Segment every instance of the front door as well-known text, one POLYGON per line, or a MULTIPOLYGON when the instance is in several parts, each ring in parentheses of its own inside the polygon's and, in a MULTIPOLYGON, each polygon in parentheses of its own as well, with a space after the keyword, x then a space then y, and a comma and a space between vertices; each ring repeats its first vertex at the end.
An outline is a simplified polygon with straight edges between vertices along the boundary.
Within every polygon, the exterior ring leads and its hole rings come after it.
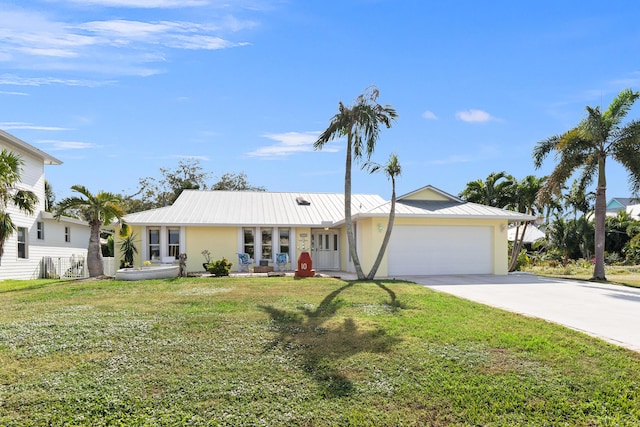
POLYGON ((339 240, 338 232, 333 230, 322 230, 320 231, 312 231, 311 242, 311 253, 314 270, 335 270, 339 269, 339 240))

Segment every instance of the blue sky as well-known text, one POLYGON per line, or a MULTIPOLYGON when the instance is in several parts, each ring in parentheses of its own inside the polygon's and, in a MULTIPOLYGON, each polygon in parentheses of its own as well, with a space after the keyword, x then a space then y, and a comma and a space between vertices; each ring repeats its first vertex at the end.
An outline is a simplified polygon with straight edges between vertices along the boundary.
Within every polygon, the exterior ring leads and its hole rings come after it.
MULTIPOLYGON (((250 182, 273 191, 343 192, 344 143, 337 141, 319 152, 312 149, 312 144, 336 112, 339 101, 349 104, 371 84, 380 88, 380 103, 393 105, 400 116, 392 128, 383 130, 373 160, 383 163, 392 152, 397 154, 404 171, 398 181, 399 195, 429 184, 457 195, 469 181, 503 170, 519 178, 550 173, 553 157, 539 170, 534 169, 531 154, 536 142, 574 127, 585 114, 585 105, 606 107, 623 88, 640 89, 638 1, 557 1, 279 0, 0 0, 0 127, 65 162, 45 170, 59 200, 71 194, 69 186, 82 183, 92 191, 135 192, 139 177, 160 177, 159 168, 175 168, 181 158, 197 158, 215 179, 226 172, 246 172, 250 182)), ((358 170, 354 172, 353 191, 390 197, 390 183, 382 176, 372 176, 358 170)), ((611 161, 608 165, 608 198, 629 196, 626 174, 611 161)), ((640 119, 640 103, 628 115, 640 119)))

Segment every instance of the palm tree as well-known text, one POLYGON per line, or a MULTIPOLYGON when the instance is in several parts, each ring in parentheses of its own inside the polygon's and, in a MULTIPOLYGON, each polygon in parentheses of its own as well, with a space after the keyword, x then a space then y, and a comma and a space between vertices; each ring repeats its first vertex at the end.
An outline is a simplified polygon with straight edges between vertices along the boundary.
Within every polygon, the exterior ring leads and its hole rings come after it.
MULTIPOLYGON (((523 213, 531 215, 537 215, 541 209, 537 205, 537 195, 543 184, 546 178, 544 177, 537 177, 529 175, 520 181, 516 181, 513 187, 511 202, 507 204, 507 208, 523 213)), ((521 228, 519 223, 516 227, 515 239, 514 239, 509 267, 510 272, 516 270, 518 255, 522 249, 524 242, 524 238, 528 224, 526 221, 521 228)))
POLYGON ((592 192, 586 192, 587 189, 581 188, 577 180, 574 180, 568 193, 564 195, 564 204, 566 208, 571 208, 573 211, 574 220, 577 219, 577 213, 580 212, 585 216, 591 210, 592 202, 596 195, 592 192))
POLYGON ((395 218, 396 192, 396 177, 401 174, 401 168, 396 154, 391 154, 387 163, 382 165, 372 162, 365 163, 364 167, 368 169, 370 173, 381 171, 391 180, 392 186, 392 191, 390 211, 387 227, 383 241, 371 270, 367 276, 367 280, 373 280, 381 262, 389 242, 395 218))
POLYGON ((500 208, 504 208, 511 201, 514 187, 516 181, 513 176, 509 175, 504 171, 499 172, 493 172, 483 181, 479 179, 475 181, 468 182, 464 190, 459 194, 461 198, 469 202, 487 205, 500 208))
POLYGON ((90 226, 90 236, 87 255, 88 259, 88 267, 90 277, 102 276, 104 273, 100 241, 100 233, 102 225, 109 225, 115 220, 121 220, 125 213, 120 206, 121 201, 119 197, 112 193, 101 191, 94 195, 90 193, 86 187, 79 185, 75 185, 70 188, 85 197, 69 197, 62 200, 57 206, 55 216, 58 219, 68 211, 78 209, 90 226))
POLYGON ((576 222, 571 220, 566 220, 562 217, 556 216, 555 220, 549 224, 546 230, 547 240, 547 245, 559 252, 562 258, 563 267, 567 265, 570 255, 572 254, 579 244, 576 232, 576 222))
POLYGON ((347 136, 345 171, 345 219, 350 255, 359 280, 365 279, 357 254, 351 214, 351 172, 353 160, 359 161, 364 155, 369 160, 374 151, 381 129, 381 124, 389 128, 397 116, 397 112, 389 105, 382 106, 376 102, 380 91, 372 85, 362 94, 357 97, 353 106, 346 106, 340 101, 338 107, 339 111, 331 120, 328 128, 322 133, 314 144, 314 149, 320 150, 327 142, 347 136))
POLYGON ((21 211, 32 216, 38 203, 38 198, 35 193, 31 191, 18 189, 17 184, 21 182, 22 168, 24 161, 21 156, 4 148, 0 153, 0 260, 4 252, 4 243, 13 233, 17 229, 11 217, 7 210, 9 206, 15 206, 21 211))
POLYGON ((606 111, 601 112, 599 107, 586 107, 587 115, 576 127, 560 135, 553 136, 538 143, 533 150, 534 165, 540 169, 545 158, 552 152, 556 153, 557 163, 539 194, 539 200, 544 201, 551 199, 553 195, 560 197, 561 188, 576 171, 581 170, 579 184, 583 189, 597 177, 595 208, 595 264, 592 280, 606 280, 604 265, 606 201, 606 174, 605 169, 607 157, 611 157, 623 165, 629 173, 629 179, 633 192, 637 194, 640 189, 640 122, 633 121, 623 126, 622 122, 640 94, 629 89, 625 89, 613 100, 606 111))

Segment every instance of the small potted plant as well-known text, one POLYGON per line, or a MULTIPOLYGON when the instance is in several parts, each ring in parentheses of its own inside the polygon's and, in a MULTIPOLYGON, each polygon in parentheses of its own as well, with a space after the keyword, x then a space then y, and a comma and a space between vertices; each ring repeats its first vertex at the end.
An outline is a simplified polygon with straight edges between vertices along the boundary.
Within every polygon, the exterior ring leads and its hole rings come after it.
POLYGON ((202 264, 205 271, 208 271, 208 266, 211 262, 211 252, 206 249, 201 252, 201 253, 205 259, 205 262, 202 264))

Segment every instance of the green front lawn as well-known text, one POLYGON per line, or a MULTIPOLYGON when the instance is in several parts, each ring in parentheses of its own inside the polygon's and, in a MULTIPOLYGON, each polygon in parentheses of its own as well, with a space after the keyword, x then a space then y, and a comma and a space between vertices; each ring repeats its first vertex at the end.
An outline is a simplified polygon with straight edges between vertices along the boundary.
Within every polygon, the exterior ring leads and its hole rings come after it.
POLYGON ((410 283, 389 281, 361 283, 329 279, 253 278, 192 278, 142 282, 88 281, 56 282, 0 282, 0 425, 15 426, 42 425, 107 425, 354 426, 536 425, 633 426, 640 424, 640 355, 571 330, 455 298, 410 283))

